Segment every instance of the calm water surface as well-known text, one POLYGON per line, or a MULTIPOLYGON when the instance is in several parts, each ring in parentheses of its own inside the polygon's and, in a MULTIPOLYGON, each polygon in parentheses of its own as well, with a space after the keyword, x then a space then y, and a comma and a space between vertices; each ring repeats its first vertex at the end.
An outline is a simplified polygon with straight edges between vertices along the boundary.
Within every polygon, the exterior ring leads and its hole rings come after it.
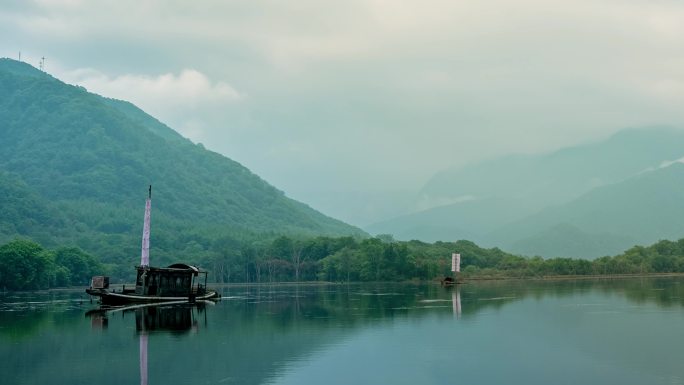
POLYGON ((684 384, 684 278, 636 279, 606 281, 518 282, 487 282, 467 284, 457 288, 443 288, 436 285, 353 285, 222 288, 224 299, 215 305, 150 307, 98 313, 97 306, 79 292, 0 295, 0 384, 436 384, 684 384))

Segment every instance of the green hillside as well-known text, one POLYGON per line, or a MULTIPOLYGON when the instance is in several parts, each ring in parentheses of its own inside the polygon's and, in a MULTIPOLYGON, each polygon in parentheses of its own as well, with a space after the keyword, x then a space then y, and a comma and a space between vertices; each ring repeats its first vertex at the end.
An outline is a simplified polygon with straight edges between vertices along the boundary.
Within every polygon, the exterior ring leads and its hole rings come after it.
POLYGON ((8 236, 16 235, 28 237, 30 236, 42 242, 49 241, 53 236, 63 233, 66 222, 60 212, 53 207, 37 194, 30 190, 22 180, 9 174, 0 171, 0 218, 0 242, 7 241, 8 236))
POLYGON ((257 239, 264 234, 313 235, 364 235, 361 230, 326 216, 297 201, 292 200, 238 163, 191 142, 130 103, 105 98, 88 92, 81 87, 68 85, 24 63, 0 58, 0 189, 11 192, 1 199, 0 241, 19 235, 35 238, 45 245, 72 243, 100 256, 106 261, 115 261, 130 257, 132 265, 138 252, 143 211, 148 183, 153 185, 153 219, 152 254, 163 260, 179 258, 179 254, 200 254, 211 248, 216 239, 257 239))

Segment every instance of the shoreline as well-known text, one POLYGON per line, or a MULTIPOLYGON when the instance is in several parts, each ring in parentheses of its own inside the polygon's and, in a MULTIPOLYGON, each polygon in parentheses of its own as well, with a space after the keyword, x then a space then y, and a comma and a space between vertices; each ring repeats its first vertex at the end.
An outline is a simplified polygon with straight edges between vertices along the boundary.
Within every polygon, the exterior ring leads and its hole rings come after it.
POLYGON ((595 275, 555 275, 536 277, 498 277, 488 276, 463 278, 464 281, 503 281, 507 280, 516 281, 551 281, 574 280, 602 280, 600 279, 611 280, 633 278, 655 278, 678 277, 684 277, 684 272, 675 272, 673 273, 637 273, 617 274, 595 275))
MULTIPOLYGON (((467 283, 499 281, 560 281, 583 280, 614 280, 634 278, 655 278, 684 277, 684 273, 674 272, 676 273, 642 273, 620 274, 598 275, 559 275, 535 277, 478 276, 470 277, 463 277, 463 283, 467 283)), ((428 280, 384 281, 363 281, 341 282, 317 281, 293 282, 241 283, 209 283, 213 288, 253 287, 288 286, 312 286, 378 284, 439 284, 439 280, 428 280)), ((39 293, 85 291, 88 286, 75 286, 77 287, 56 288, 26 291, 0 291, 0 295, 28 293, 39 293)), ((134 286, 134 284, 113 284, 112 287, 134 286)))

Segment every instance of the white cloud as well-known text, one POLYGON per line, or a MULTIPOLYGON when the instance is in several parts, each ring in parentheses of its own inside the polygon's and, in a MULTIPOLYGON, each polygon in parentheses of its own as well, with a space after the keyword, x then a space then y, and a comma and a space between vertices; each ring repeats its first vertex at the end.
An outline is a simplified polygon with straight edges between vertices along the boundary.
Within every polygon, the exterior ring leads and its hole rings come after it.
POLYGON ((684 163, 684 157, 678 159, 670 161, 665 161, 660 164, 658 168, 660 169, 665 168, 677 163, 684 163))
POLYGON ((661 164, 656 167, 649 167, 639 172, 638 175, 649 173, 665 168, 669 167, 675 164, 681 163, 684 164, 684 157, 678 159, 665 161, 661 162, 661 164))
POLYGON ((239 101, 244 97, 228 83, 222 82, 212 82, 205 74, 193 69, 186 69, 177 74, 167 73, 153 76, 136 74, 128 74, 112 77, 93 69, 79 69, 60 73, 59 77, 66 82, 82 86, 92 92, 108 97, 129 101, 135 104, 150 114, 172 126, 186 136, 196 141, 206 140, 205 134, 207 123, 202 117, 204 111, 218 109, 225 105, 239 101))
POLYGON ((139 100, 142 105, 159 104, 167 104, 174 108, 180 105, 204 103, 218 103, 233 102, 243 97, 232 86, 224 82, 218 82, 212 83, 206 75, 198 71, 191 69, 182 70, 178 75, 169 73, 153 76, 134 74, 128 74, 112 77, 92 69, 79 69, 61 74, 61 76, 65 81, 72 82, 109 97, 121 98, 133 101, 139 100))

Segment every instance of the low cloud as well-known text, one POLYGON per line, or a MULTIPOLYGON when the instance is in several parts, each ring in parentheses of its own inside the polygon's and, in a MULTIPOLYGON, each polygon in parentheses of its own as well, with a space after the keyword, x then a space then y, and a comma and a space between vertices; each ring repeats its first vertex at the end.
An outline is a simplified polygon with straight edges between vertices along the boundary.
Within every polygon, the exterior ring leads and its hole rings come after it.
POLYGON ((678 159, 670 161, 665 161, 660 164, 658 168, 660 169, 665 168, 677 163, 684 163, 684 157, 678 159))
POLYGON ((242 98, 241 94, 230 85, 224 82, 212 82, 204 73, 191 69, 184 69, 178 74, 168 73, 157 75, 126 74, 113 77, 92 69, 78 69, 64 73, 60 77, 64 80, 84 87, 94 92, 110 97, 126 99, 143 106, 166 105, 176 106, 189 104, 194 105, 206 103, 220 103, 233 102, 242 98))
POLYGON ((204 110, 209 109, 213 110, 225 105, 234 103, 244 98, 236 89, 226 82, 213 82, 205 74, 193 69, 184 69, 177 74, 169 73, 157 75, 126 74, 112 77, 93 69, 78 69, 65 72, 58 76, 64 81, 84 87, 92 92, 108 97, 129 101, 178 130, 187 137, 196 141, 200 141, 204 139, 205 130, 208 123, 202 120, 204 110))

